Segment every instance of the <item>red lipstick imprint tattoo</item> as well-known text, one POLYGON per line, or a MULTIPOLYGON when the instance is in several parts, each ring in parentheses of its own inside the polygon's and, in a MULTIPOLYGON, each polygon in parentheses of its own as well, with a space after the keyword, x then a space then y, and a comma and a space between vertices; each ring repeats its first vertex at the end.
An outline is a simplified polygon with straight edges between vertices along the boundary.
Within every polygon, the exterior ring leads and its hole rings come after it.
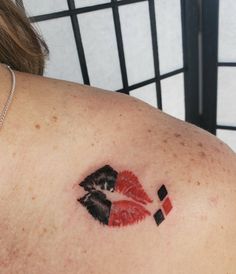
MULTIPOLYGON (((137 223, 143 220, 152 214, 143 206, 153 202, 143 188, 137 177, 133 172, 125 170, 118 173, 110 165, 106 165, 87 176, 79 185, 89 192, 77 200, 79 202, 84 206, 93 217, 101 223, 113 227, 119 227, 137 223), (127 197, 133 200, 126 200, 110 201, 102 190, 105 190, 111 192, 117 192, 122 194, 127 197)), ((172 208, 169 201, 166 205, 166 209, 165 213, 172 208)), ((157 220, 154 213, 154 218, 157 224, 159 225, 157 220)), ((161 218, 164 220, 164 214, 161 218)))

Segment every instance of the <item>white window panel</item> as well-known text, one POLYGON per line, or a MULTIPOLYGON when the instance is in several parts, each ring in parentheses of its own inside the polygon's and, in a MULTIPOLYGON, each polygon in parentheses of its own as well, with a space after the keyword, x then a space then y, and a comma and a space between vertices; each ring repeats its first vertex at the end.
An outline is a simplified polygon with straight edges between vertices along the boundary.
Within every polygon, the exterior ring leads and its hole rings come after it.
POLYGON ((54 1, 42 0, 38 1, 32 0, 23 0, 23 3, 26 10, 27 15, 29 16, 33 16, 51 13, 65 10, 69 10, 68 9, 67 1, 63 0, 52 0, 54 1))
POLYGON ((38 22, 36 26, 40 31, 48 46, 50 51, 49 60, 46 64, 46 67, 44 75, 49 77, 72 81, 76 82, 83 83, 82 77, 79 60, 77 52, 70 18, 67 17, 39 22, 38 22))
POLYGON ((121 28, 123 37, 124 49, 127 70, 129 86, 130 85, 137 83, 154 77, 154 69, 153 56, 151 35, 150 22, 149 12, 148 7, 148 2, 141 2, 139 3, 132 4, 121 6, 119 7, 119 11, 121 24, 121 28))
POLYGON ((180 0, 155 0, 155 8, 157 29, 158 43, 159 52, 160 72, 161 76, 163 74, 183 67, 183 61, 182 38, 182 34, 181 11, 180 0))
POLYGON ((86 13, 78 15, 82 38, 88 69, 91 85, 101 88, 114 90, 119 89, 123 87, 122 83, 119 59, 114 26, 113 18, 111 9, 105 9, 92 12, 86 13))
POLYGON ((153 83, 140 88, 138 88, 134 90, 130 91, 130 95, 139 99, 153 106, 153 107, 157 107, 156 87, 155 83, 153 83))
POLYGON ((235 0, 220 0, 219 11, 219 45, 218 58, 220 62, 236 62, 236 46, 235 48, 236 42, 236 18, 235 13, 236 15, 236 4, 235 0))
POLYGON ((231 149, 235 151, 236 153, 236 131, 230 130, 224 130, 218 129, 217 132, 217 137, 223 141, 224 142, 231 147, 231 149))
POLYGON ((185 113, 184 92, 184 86, 183 75, 182 73, 177 75, 161 80, 162 98, 162 103, 163 111, 173 116, 182 120, 185 120, 185 113))
POLYGON ((217 124, 236 126, 236 68, 228 67, 219 67, 218 70, 218 93, 217 98, 218 96, 217 103, 217 124))
POLYGON ((75 0, 75 4, 76 8, 91 6, 101 4, 112 2, 109 0, 75 0))

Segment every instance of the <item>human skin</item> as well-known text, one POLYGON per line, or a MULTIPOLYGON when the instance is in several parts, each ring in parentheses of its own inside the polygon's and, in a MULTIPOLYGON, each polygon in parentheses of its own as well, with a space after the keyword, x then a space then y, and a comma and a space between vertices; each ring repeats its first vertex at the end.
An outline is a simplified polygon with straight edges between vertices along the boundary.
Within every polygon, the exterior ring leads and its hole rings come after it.
MULTIPOLYGON (((227 146, 210 134, 194 126, 171 117, 141 101, 130 96, 77 84, 24 73, 16 72, 17 85, 16 94, 0 134, 0 171, 0 273, 49 274, 69 273, 74 274, 94 273, 131 274, 179 274, 209 274, 236 273, 236 156, 227 146), (129 170, 136 175, 148 195, 154 201, 146 207, 152 214, 138 223, 120 227, 109 227, 94 219, 77 200, 87 192, 78 184, 87 176, 104 165, 111 165, 116 171, 129 170), (163 183, 166 187, 173 207, 159 227, 152 216, 162 206, 156 192, 163 183)), ((0 91, 0 107, 3 105, 9 90, 11 81, 9 72, 1 66, 0 71, 1 84, 0 91)))

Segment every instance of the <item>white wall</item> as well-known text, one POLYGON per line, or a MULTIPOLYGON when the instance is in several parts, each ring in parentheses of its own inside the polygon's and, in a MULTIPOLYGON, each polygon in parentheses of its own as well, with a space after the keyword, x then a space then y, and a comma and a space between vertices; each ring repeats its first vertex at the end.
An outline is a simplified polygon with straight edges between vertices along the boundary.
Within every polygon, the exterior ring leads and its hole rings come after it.
MULTIPOLYGON (((217 123, 221 125, 225 125, 236 126, 236 67, 218 67, 218 91, 217 114, 217 123)), ((218 62, 236 62, 236 0, 220 0, 219 25, 219 41, 218 62)), ((230 145, 236 153, 236 131, 226 130, 217 130, 217 136, 230 145)))

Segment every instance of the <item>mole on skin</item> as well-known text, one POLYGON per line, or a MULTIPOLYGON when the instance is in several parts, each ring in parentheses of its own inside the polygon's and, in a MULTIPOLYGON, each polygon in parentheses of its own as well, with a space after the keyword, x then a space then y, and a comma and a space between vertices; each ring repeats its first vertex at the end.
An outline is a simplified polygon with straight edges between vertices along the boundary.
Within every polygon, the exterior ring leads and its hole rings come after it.
POLYGON ((57 122, 58 118, 58 117, 54 115, 52 118, 54 122, 57 122))
POLYGON ((200 154, 200 155, 203 159, 206 155, 205 152, 201 151, 200 154))
POLYGON ((36 124, 35 127, 36 129, 40 129, 41 128, 39 124, 36 124))

